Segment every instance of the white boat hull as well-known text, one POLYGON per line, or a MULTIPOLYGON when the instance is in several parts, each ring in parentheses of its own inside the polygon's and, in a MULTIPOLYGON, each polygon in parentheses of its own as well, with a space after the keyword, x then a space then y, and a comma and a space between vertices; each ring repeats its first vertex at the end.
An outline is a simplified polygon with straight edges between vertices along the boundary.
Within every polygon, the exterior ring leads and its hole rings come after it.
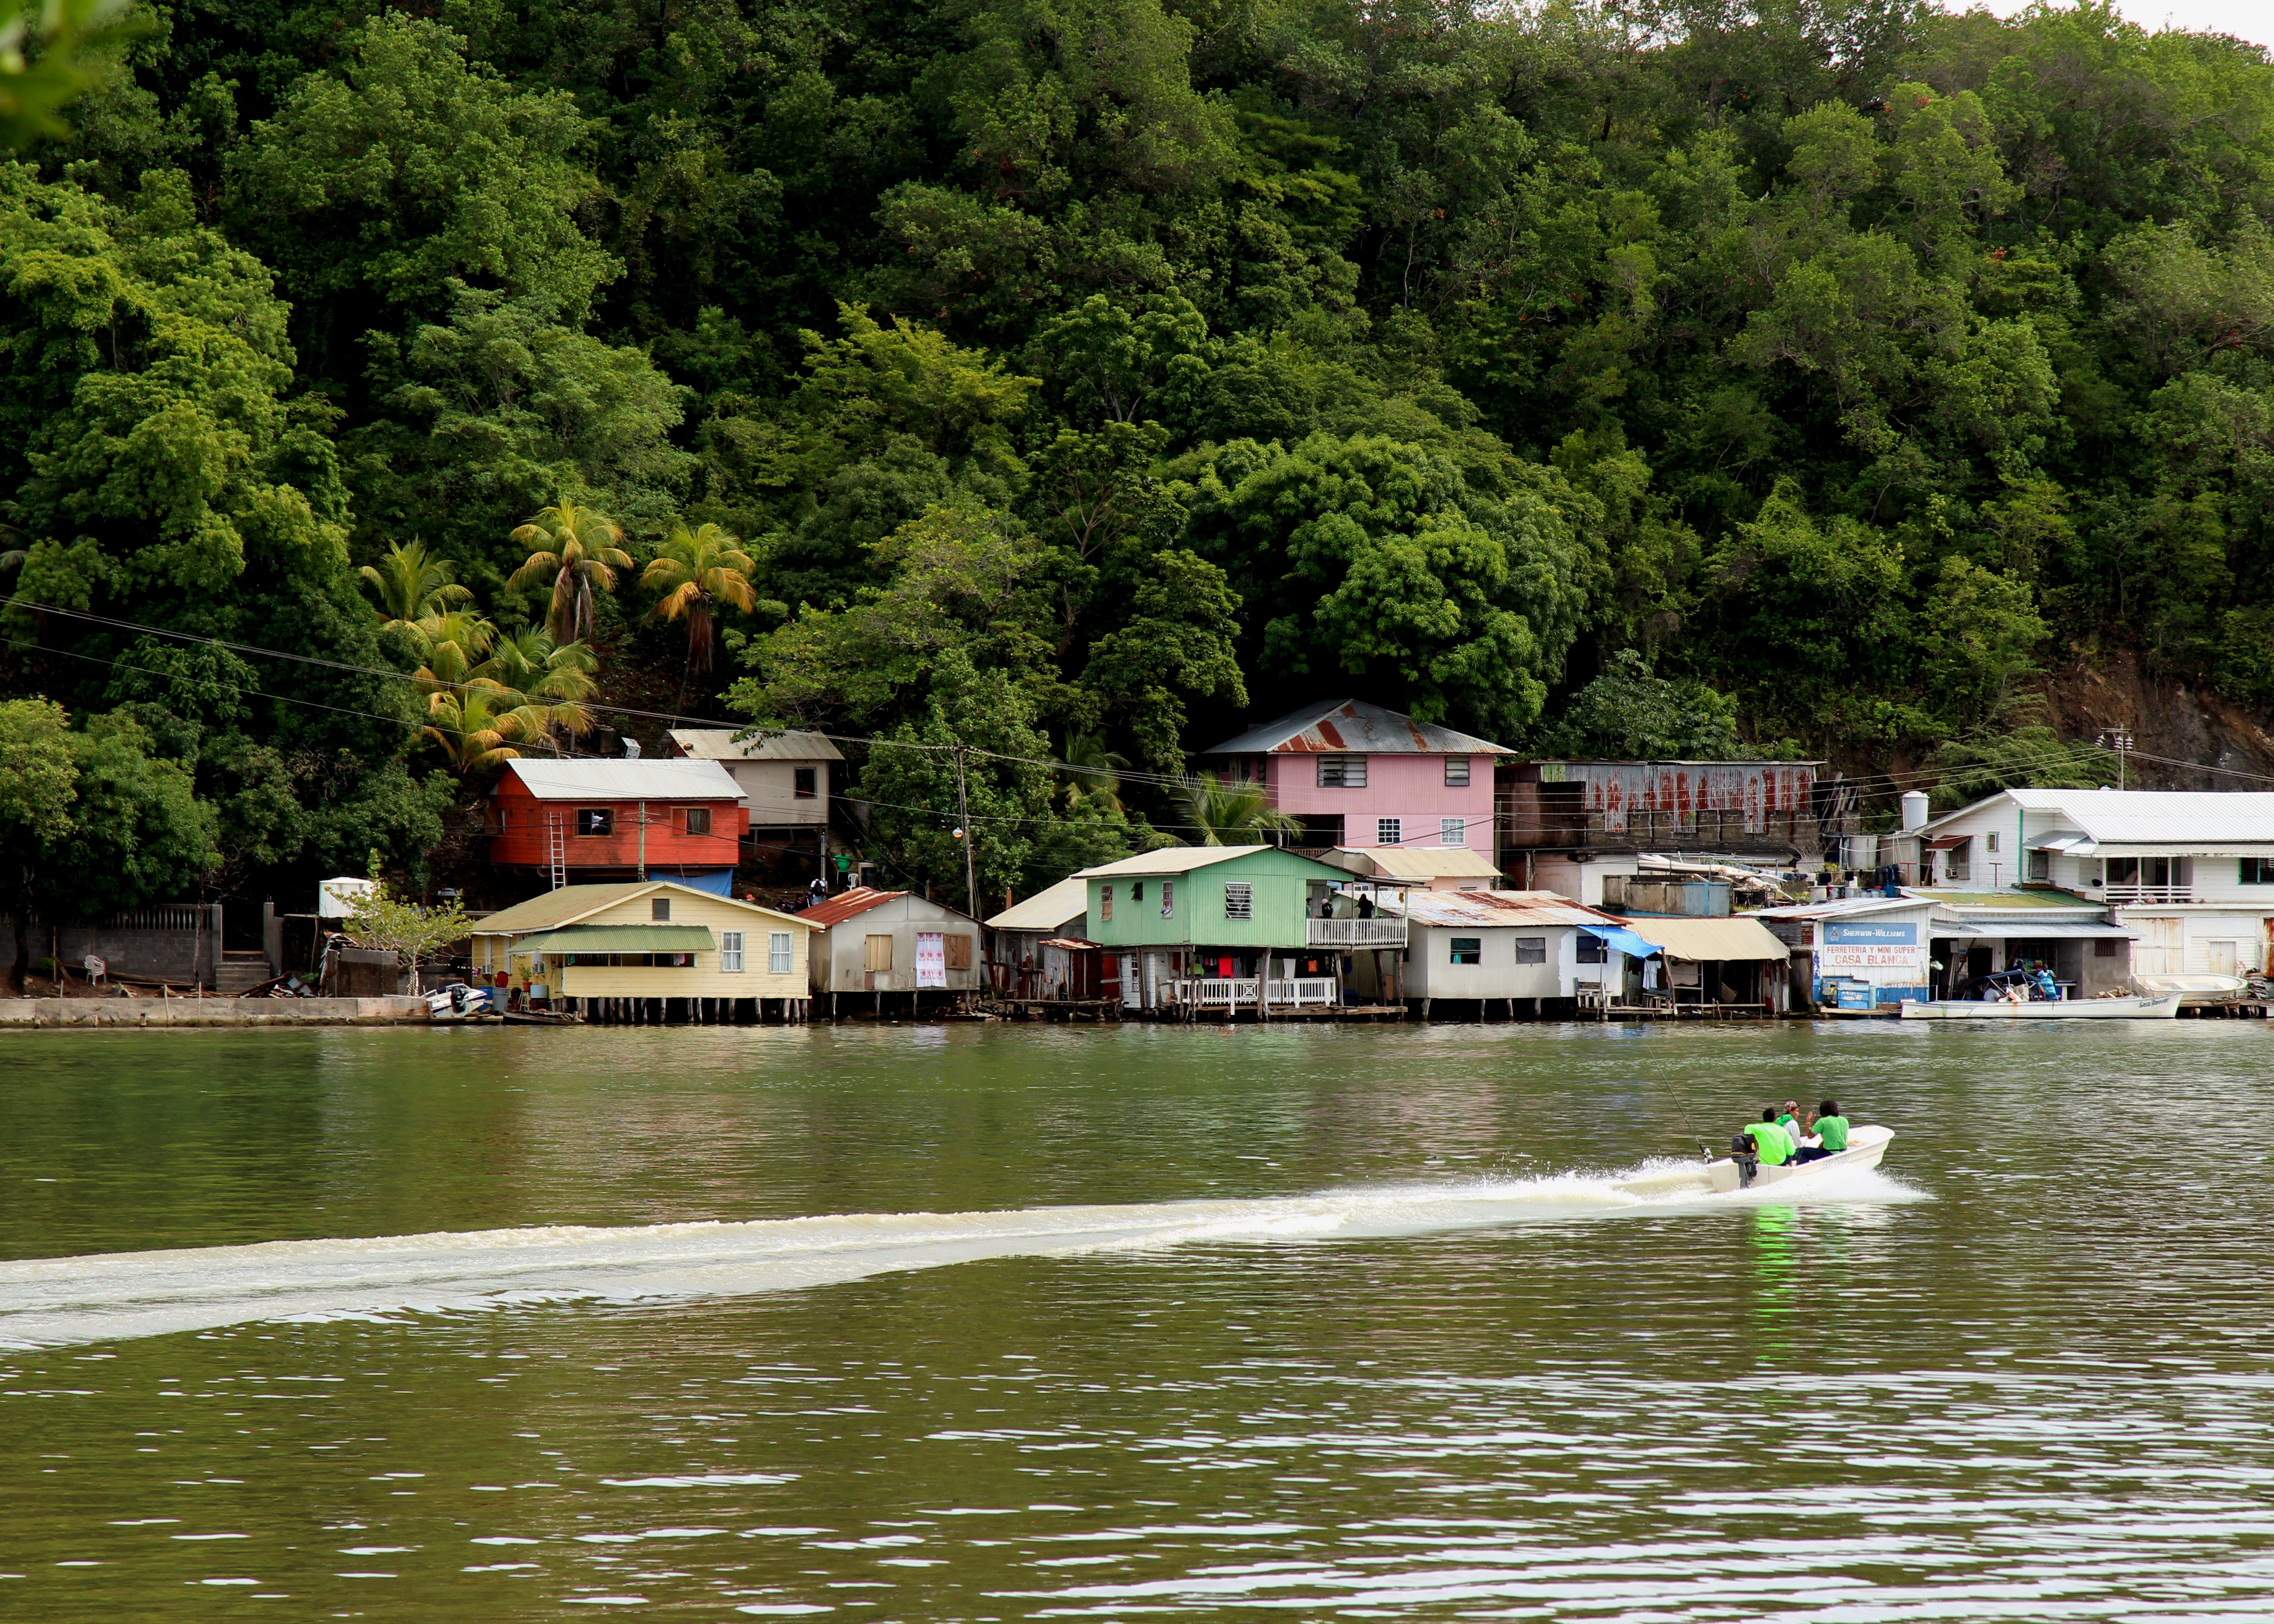
MULTIPOLYGON (((1884 1126, 1868 1125, 1851 1128, 1848 1151, 1807 1162, 1758 1168, 1750 1188, 1806 1180, 1822 1173, 1879 1167, 1894 1132, 1884 1126)), ((1701 1193, 1736 1191, 1741 1185, 1740 1169, 1734 1159, 1724 1159, 1665 1170, 1623 1182, 1618 1187, 1628 1193, 1647 1199, 1662 1199, 1691 1192, 1701 1193)))
POLYGON ((2183 995, 2172 993, 2156 996, 2128 996, 2103 998, 2031 1001, 2024 1003, 1963 1001, 1908 1002, 1899 1006, 1901 1019, 1966 1020, 2175 1019, 2183 995))

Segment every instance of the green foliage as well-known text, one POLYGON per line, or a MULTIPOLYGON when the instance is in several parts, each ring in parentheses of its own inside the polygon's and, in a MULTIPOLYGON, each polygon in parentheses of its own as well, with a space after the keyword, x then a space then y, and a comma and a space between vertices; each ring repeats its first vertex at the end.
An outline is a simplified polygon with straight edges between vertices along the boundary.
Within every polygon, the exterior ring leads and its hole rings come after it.
POLYGON ((415 974, 420 960, 471 935, 476 924, 456 898, 440 906, 424 905, 394 894, 380 874, 375 854, 371 866, 372 885, 359 895, 343 924, 346 934, 358 948, 397 952, 404 967, 415 974))
POLYGON ((1201 772, 1179 780, 1175 788, 1176 831, 1193 844, 1206 846, 1267 844, 1275 836, 1299 833, 1302 820, 1274 808, 1263 786, 1252 781, 1223 779, 1212 772, 1201 772))
POLYGON ((1540 734, 1534 748, 1542 756, 1581 758, 1662 760, 1746 760, 1754 754, 1739 740, 1736 701, 1699 682, 1658 677, 1638 652, 1628 648, 1615 654, 1605 671, 1578 691, 1549 727, 1540 734))
POLYGON ((27 147, 36 140, 65 139, 73 132, 62 110, 82 95, 105 83, 115 71, 118 47, 149 29, 149 19, 133 11, 131 0, 0 0, 0 150, 27 147))

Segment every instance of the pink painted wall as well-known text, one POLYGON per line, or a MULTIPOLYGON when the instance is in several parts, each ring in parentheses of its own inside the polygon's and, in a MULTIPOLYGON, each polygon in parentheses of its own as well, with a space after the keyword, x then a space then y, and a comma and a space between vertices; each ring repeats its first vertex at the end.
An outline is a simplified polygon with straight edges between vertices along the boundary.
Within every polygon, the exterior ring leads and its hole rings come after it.
POLYGON ((1404 819, 1403 844, 1437 846, 1440 817, 1460 815, 1468 820, 1466 846, 1489 855, 1493 849, 1493 756, 1471 756, 1471 783, 1456 788, 1443 784, 1445 757, 1436 755, 1369 755, 1367 785, 1363 789, 1321 787, 1317 784, 1318 756, 1293 752, 1264 757, 1265 781, 1278 809, 1299 815, 1341 814, 1344 820, 1344 844, 1357 846, 1375 844, 1374 820, 1391 816, 1404 819))

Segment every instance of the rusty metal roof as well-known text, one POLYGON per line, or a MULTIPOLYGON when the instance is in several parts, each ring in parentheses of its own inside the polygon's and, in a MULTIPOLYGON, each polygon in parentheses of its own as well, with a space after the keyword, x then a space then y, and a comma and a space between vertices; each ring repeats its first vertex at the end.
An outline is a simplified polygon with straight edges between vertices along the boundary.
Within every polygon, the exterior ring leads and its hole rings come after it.
POLYGON ((1403 912, 1412 924, 1445 927, 1533 927, 1547 925, 1590 926, 1622 924, 1621 919, 1555 892, 1533 891, 1411 891, 1403 902, 1386 905, 1392 913, 1403 912))
POLYGON ((856 887, 833 896, 825 902, 805 908, 797 917, 818 928, 827 929, 891 900, 909 895, 906 891, 883 891, 869 887, 856 887))
POLYGON ((1514 756, 1516 752, 1455 730, 1430 724, 1360 701, 1344 699, 1312 704, 1215 746, 1206 754, 1310 753, 1485 755, 1514 756))

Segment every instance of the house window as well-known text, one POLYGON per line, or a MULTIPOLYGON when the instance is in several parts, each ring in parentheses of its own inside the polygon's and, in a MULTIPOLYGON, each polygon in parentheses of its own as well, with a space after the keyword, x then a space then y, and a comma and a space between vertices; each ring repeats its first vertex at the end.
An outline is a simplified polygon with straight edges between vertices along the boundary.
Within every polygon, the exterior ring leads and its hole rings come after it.
POLYGON ((891 972, 893 961, 893 937, 887 933, 864 936, 864 970, 870 972, 891 972))
POLYGON ((1133 883, 1130 891, 1131 901, 1141 904, 1144 899, 1144 883, 1141 881, 1133 883))
POLYGON ((793 941, 791 932, 771 932, 769 936, 769 973, 778 975, 790 974, 793 970, 793 941))
POLYGON ((1985 832, 1985 853, 1995 853, 1999 851, 1999 833, 1994 831, 1985 832))
POLYGON ((651 899, 651 918, 656 921, 668 921, 671 917, 671 901, 669 898, 659 896, 651 899))
POLYGON ((817 799, 817 770, 811 767, 800 767, 793 769, 794 797, 797 799, 817 799))
POLYGON ((1367 758, 1362 756, 1322 756, 1318 758, 1317 783, 1320 787, 1365 788, 1367 784, 1367 758))
POLYGON ((1395 817, 1385 817, 1376 819, 1376 846, 1396 846, 1402 843, 1402 819, 1395 817))
POLYGON ((2028 856, 2028 878, 2033 882, 2050 882, 2051 853, 2044 850, 2032 850, 2028 856))
POLYGON ((1114 889, 1112 885, 1107 884, 1101 887, 1100 895, 1100 914, 1102 921, 1111 923, 1113 919, 1114 889))
POLYGON ((1447 787, 1467 787, 1471 782, 1471 760, 1467 756, 1451 756, 1444 757, 1443 771, 1443 782, 1447 787))
POLYGON ((1476 966, 1481 964, 1481 938, 1474 936, 1454 936, 1449 938, 1449 963, 1457 966, 1476 966))
POLYGON ((1440 822, 1440 845, 1446 847, 1465 847, 1467 844, 1467 820, 1463 817, 1441 817, 1440 822))
POLYGON ((608 808, 579 808, 576 815, 576 832, 581 836, 607 836, 613 832, 613 811, 608 808))
POLYGON ((1583 931, 1577 936, 1575 944, 1577 964, 1600 965, 1608 962, 1608 948, 1600 938, 1583 931))
POLYGON ((2112 959, 2119 956, 2120 942, 2112 938, 2100 938, 2094 941, 2094 954, 2096 958, 2112 959))
POLYGON ((744 933, 740 931, 720 931, 719 936, 720 950, 719 968, 723 973, 741 973, 743 969, 744 933))
POLYGON ((1173 881, 1164 880, 1161 883, 1160 916, 1165 919, 1174 917, 1173 881))
POLYGON ((972 938, 968 934, 946 934, 944 938, 945 963, 948 971, 968 971, 973 967, 972 938))
POLYGON ((685 811, 685 832, 690 836, 707 836, 712 832, 712 813, 709 808, 687 808, 685 811))
POLYGON ((2274 884, 2274 859, 2256 857, 2246 857, 2240 860, 2239 871, 2239 883, 2245 884, 2274 884))
POLYGON ((1545 936, 1517 936, 1516 941, 1516 962, 1519 965, 1544 965, 1547 961, 1547 944, 1545 936))
POLYGON ((1224 889, 1224 910, 1226 920, 1251 920, 1253 916, 1252 883, 1246 882, 1225 882, 1224 889))

